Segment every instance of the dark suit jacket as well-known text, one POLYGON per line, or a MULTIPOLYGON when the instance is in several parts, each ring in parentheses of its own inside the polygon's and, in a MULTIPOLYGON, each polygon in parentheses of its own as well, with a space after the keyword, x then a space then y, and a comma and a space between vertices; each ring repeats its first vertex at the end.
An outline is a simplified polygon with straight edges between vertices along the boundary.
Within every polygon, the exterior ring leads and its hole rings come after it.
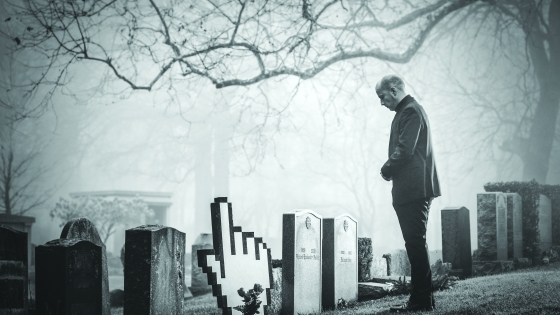
POLYGON ((393 204, 399 205, 419 199, 439 196, 441 195, 431 140, 430 125, 424 109, 408 94, 397 106, 395 116, 392 123, 389 147, 389 159, 383 166, 381 172, 386 177, 392 178, 393 184, 392 194, 393 198, 393 204))

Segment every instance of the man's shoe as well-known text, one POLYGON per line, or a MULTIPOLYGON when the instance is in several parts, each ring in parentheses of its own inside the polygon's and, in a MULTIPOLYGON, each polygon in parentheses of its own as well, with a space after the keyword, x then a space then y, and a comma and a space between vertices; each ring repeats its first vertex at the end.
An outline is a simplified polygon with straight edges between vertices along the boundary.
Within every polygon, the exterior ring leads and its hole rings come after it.
POLYGON ((392 312, 407 312, 428 311, 433 311, 433 308, 430 304, 429 306, 407 302, 407 303, 403 304, 403 305, 391 307, 390 310, 392 312))

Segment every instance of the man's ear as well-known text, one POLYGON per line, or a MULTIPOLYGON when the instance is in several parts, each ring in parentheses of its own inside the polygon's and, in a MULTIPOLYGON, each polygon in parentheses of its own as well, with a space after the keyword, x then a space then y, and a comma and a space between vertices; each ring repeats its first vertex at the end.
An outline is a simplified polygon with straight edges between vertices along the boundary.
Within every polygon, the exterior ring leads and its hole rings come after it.
POLYGON ((396 98, 397 92, 397 91, 395 87, 391 87, 390 91, 394 98, 395 96, 396 98))

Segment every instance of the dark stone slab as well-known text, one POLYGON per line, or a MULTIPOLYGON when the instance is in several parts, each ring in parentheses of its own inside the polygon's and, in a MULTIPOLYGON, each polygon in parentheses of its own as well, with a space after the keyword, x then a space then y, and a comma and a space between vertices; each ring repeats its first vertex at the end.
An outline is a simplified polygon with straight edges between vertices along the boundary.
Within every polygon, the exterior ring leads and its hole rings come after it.
POLYGON ((477 195, 477 216, 478 238, 478 259, 491 261, 500 260, 507 260, 508 256, 507 241, 507 213, 506 196, 502 193, 481 193, 477 195))
POLYGON ((110 291, 110 303, 111 307, 122 307, 124 304, 124 291, 121 289, 117 289, 110 291))
POLYGON ((340 298, 347 302, 356 302, 358 298, 358 255, 357 251, 358 235, 358 231, 357 221, 349 215, 341 215, 335 218, 323 218, 322 279, 322 305, 324 309, 332 309, 337 307, 340 298))
POLYGON ((66 315, 74 314, 95 315, 102 314, 102 270, 101 263, 102 251, 101 247, 89 241, 80 239, 58 239, 36 247, 36 313, 40 315, 55 314, 66 315))
POLYGON ((514 258, 513 261, 515 270, 516 269, 526 268, 532 266, 532 259, 528 258, 514 258))
POLYGON ((184 276, 185 234, 175 229, 158 225, 146 225, 126 230, 125 252, 124 297, 124 305, 123 314, 127 315, 162 314, 176 315, 183 314, 184 276))
POLYGON ((358 289, 359 301, 365 301, 379 299, 388 295, 389 291, 392 287, 392 285, 385 284, 372 282, 368 282, 362 283, 361 281, 358 285, 358 289))
POLYGON ((101 263, 102 269, 102 315, 111 315, 110 304, 110 299, 108 275, 107 257, 105 244, 103 243, 95 226, 91 221, 86 218, 77 218, 67 222, 63 228, 60 237, 62 239, 82 239, 87 240, 101 247, 102 249, 102 259, 101 263))
POLYGON ((18 314, 27 312, 28 274, 28 234, 0 224, 0 314, 18 314))
POLYGON ((282 257, 282 314, 287 315, 295 315, 301 313, 321 313, 322 285, 322 217, 314 212, 309 210, 300 210, 283 214, 282 257))
POLYGON ((472 276, 471 238, 470 237, 470 223, 469 210, 464 207, 448 207, 441 210, 442 238, 442 261, 446 263, 451 263, 453 269, 462 269, 464 273, 460 278, 464 278, 472 276))
POLYGON ((371 272, 372 265, 373 259, 372 242, 371 238, 361 237, 363 238, 358 238, 358 278, 359 282, 363 282, 368 280, 372 277, 371 272))
POLYGON ((514 262, 509 260, 504 261, 502 260, 500 261, 473 261, 472 270, 473 276, 481 276, 497 274, 504 273, 514 270, 514 262))
POLYGON ((201 233, 197 238, 192 246, 191 256, 192 258, 191 281, 191 285, 189 289, 193 296, 198 296, 212 292, 212 287, 208 283, 207 275, 203 272, 202 268, 198 266, 198 250, 212 250, 213 248, 212 242, 213 242, 212 234, 208 233, 201 233))

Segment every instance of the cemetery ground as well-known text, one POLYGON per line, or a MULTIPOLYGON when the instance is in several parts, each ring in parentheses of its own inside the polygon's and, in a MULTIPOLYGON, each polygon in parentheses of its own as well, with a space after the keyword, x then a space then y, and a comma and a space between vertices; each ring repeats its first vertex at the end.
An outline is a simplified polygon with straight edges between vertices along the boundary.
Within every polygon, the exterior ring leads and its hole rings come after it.
MULTIPOLYGON (((435 292, 437 308, 434 312, 418 312, 413 314, 550 314, 560 314, 559 287, 560 289, 560 262, 548 264, 497 275, 479 277, 458 281, 453 288, 435 292)), ((400 296, 388 296, 377 300, 358 302, 345 309, 322 312, 323 315, 354 314, 389 314, 389 307, 396 304, 403 304, 408 296, 402 295, 400 296)), ((223 310, 216 308, 216 299, 210 294, 185 300, 185 315, 221 315, 223 310)), ((112 315, 122 315, 122 308, 112 308, 112 315)))

